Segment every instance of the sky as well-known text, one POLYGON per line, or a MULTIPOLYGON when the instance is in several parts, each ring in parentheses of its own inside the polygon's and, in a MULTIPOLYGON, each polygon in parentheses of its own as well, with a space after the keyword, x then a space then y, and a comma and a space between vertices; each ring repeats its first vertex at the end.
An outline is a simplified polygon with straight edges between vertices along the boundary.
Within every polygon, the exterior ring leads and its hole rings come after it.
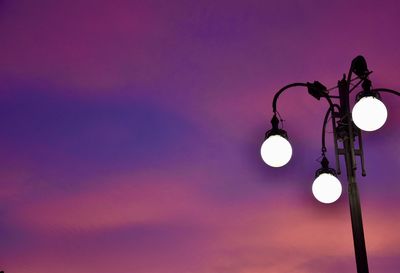
MULTIPOLYGON (((288 165, 275 170, 262 163, 259 150, 272 116, 272 99, 275 92, 288 83, 317 80, 332 88, 348 69, 352 59, 361 53, 368 61, 373 86, 400 90, 400 22, 398 1, 327 1, 215 0, 189 1, 126 0, 104 1, 0 0, 0 269, 8 273, 93 273, 102 272, 125 273, 271 273, 356 272, 345 175, 340 176, 344 191, 338 202, 325 206, 314 199, 311 190, 315 170, 319 167, 321 125, 327 106, 324 101, 317 101, 300 88, 292 89, 280 97, 278 108, 293 147, 293 156, 288 165)), ((396 172, 400 165, 400 100, 385 93, 382 97, 389 111, 387 123, 379 131, 363 134, 367 176, 357 172, 363 212, 365 236, 371 272, 397 273, 400 266, 400 186, 396 172)), ((329 127, 327 156, 333 162, 332 135, 329 127)))

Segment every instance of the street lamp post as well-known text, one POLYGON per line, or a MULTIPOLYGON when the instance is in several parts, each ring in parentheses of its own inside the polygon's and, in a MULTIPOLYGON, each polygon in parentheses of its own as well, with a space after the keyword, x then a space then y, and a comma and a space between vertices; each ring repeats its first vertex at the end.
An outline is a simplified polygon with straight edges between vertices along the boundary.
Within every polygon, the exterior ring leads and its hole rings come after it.
POLYGON ((361 130, 368 131, 374 131, 378 129, 385 123, 387 116, 386 108, 380 99, 380 93, 386 92, 400 96, 400 92, 386 88, 372 89, 369 76, 372 72, 368 70, 364 57, 358 55, 352 62, 348 74, 343 77, 334 88, 328 89, 318 81, 311 83, 295 83, 287 85, 278 91, 273 98, 273 108, 272 129, 267 132, 261 148, 261 156, 265 163, 273 167, 280 167, 286 164, 291 158, 292 150, 287 134, 279 124, 277 105, 278 98, 285 91, 294 87, 306 87, 310 95, 319 100, 322 98, 328 102, 329 106, 324 119, 322 134, 322 153, 321 168, 316 171, 316 178, 312 187, 313 193, 317 200, 324 203, 333 203, 340 197, 342 188, 337 176, 341 174, 339 158, 343 156, 345 160, 348 185, 348 191, 356 264, 358 273, 369 273, 368 265, 359 195, 356 179, 356 157, 360 157, 362 176, 365 176, 363 145, 361 134, 361 130), (330 117, 332 121, 333 136, 336 162, 336 169, 330 168, 326 157, 325 132, 330 117), (356 103, 351 112, 350 95, 360 84, 363 90, 356 95, 356 103), (338 95, 331 95, 329 91, 338 88, 338 95))

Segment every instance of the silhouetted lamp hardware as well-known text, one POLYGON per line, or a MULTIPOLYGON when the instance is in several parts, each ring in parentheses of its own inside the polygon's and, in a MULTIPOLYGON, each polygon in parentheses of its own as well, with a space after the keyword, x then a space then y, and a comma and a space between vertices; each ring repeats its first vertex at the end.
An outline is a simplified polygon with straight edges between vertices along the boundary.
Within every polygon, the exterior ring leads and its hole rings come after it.
POLYGON ((289 143, 286 131, 278 128, 279 122, 278 118, 274 115, 271 121, 272 125, 272 129, 266 132, 265 136, 265 140, 261 147, 261 155, 265 163, 272 167, 279 167, 283 166, 288 163, 291 158, 292 154, 292 148, 290 143, 289 143))
POLYGON ((357 127, 365 131, 374 131, 382 127, 386 121, 387 117, 387 110, 384 104, 380 99, 379 93, 371 90, 371 84, 370 80, 364 80, 363 87, 364 90, 357 94, 356 99, 357 103, 353 106, 352 115, 353 121, 357 127))
POLYGON ((344 74, 335 87, 328 89, 318 81, 303 83, 293 83, 285 86, 276 93, 272 103, 273 117, 271 121, 272 127, 265 135, 265 139, 261 147, 261 157, 266 164, 273 167, 281 167, 287 164, 292 156, 292 147, 289 142, 287 133, 278 119, 280 115, 277 110, 277 102, 280 95, 285 91, 294 87, 306 87, 309 94, 318 100, 323 99, 328 102, 329 106, 325 115, 322 128, 321 168, 316 171, 315 179, 311 188, 314 197, 319 201, 326 204, 332 203, 340 198, 342 191, 342 186, 338 178, 341 173, 340 166, 340 156, 344 157, 348 187, 348 193, 357 271, 359 273, 369 273, 363 227, 362 216, 356 179, 356 157, 360 158, 361 175, 366 176, 364 158, 362 138, 362 131, 374 131, 382 127, 385 123, 388 115, 388 111, 381 99, 381 93, 389 93, 400 96, 400 92, 384 88, 373 88, 369 77, 372 72, 368 70, 366 59, 362 56, 357 56, 352 62, 348 74, 344 74), (336 169, 330 167, 326 155, 325 134, 329 118, 331 121, 332 127, 336 169), (355 97, 355 105, 350 112, 350 93, 361 85, 361 90, 355 97), (338 89, 338 95, 331 95, 330 91, 338 89))
POLYGON ((327 204, 332 203, 339 199, 341 195, 342 191, 342 187, 340 182, 337 177, 335 169, 329 168, 329 162, 324 155, 321 163, 322 167, 316 171, 315 179, 312 186, 312 191, 315 198, 319 201, 327 204))

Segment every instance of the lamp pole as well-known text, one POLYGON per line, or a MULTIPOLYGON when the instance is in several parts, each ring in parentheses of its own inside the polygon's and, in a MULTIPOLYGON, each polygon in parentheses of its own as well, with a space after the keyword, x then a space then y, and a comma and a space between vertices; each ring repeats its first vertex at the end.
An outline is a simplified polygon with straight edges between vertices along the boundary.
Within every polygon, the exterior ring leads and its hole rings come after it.
POLYGON ((348 192, 352 226, 355 253, 357 269, 358 273, 369 273, 363 226, 361 208, 356 177, 356 170, 354 146, 354 128, 351 116, 349 98, 349 83, 344 79, 339 81, 338 85, 340 101, 340 118, 343 122, 342 132, 341 137, 343 145, 348 184, 348 192))
POLYGON ((365 176, 363 145, 360 129, 371 131, 378 129, 385 123, 387 115, 386 107, 380 100, 380 93, 385 92, 400 96, 400 92, 385 88, 371 89, 371 82, 368 77, 372 72, 368 70, 364 57, 358 55, 352 62, 348 74, 343 77, 334 88, 328 89, 318 81, 311 83, 295 83, 287 85, 278 91, 274 96, 272 106, 273 110, 272 129, 266 132, 264 143, 261 148, 261 155, 265 163, 273 167, 280 167, 286 164, 290 159, 292 151, 286 132, 279 125, 277 102, 280 95, 285 91, 294 87, 306 87, 310 95, 319 100, 323 98, 328 102, 329 108, 325 116, 322 131, 322 153, 321 168, 317 170, 312 192, 318 200, 324 203, 332 203, 340 197, 341 191, 341 185, 337 178, 341 172, 339 158, 343 155, 346 168, 348 187, 348 192, 356 265, 358 273, 369 273, 360 201, 356 179, 356 157, 360 157, 362 176, 365 176), (329 162, 326 157, 325 132, 329 117, 331 116, 336 164, 336 169, 329 168, 329 162), (357 102, 351 112, 350 93, 361 85, 362 89, 356 97, 357 102), (338 89, 338 95, 331 95, 329 91, 333 89, 338 89), (352 78, 354 73, 356 77, 352 78))

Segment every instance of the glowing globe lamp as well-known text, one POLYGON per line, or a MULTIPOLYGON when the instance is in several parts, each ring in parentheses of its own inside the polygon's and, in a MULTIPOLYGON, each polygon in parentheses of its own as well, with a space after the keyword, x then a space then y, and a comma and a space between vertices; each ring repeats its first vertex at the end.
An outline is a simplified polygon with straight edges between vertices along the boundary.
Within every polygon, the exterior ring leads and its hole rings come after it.
POLYGON ((292 149, 291 145, 287 139, 281 135, 278 134, 274 135, 269 135, 263 143, 261 147, 261 156, 264 162, 268 165, 272 167, 281 167, 287 164, 291 158, 292 154, 292 149))
POLYGON ((319 201, 326 204, 332 203, 338 200, 341 195, 342 191, 342 187, 340 181, 333 174, 327 173, 321 173, 314 181, 312 187, 312 191, 315 198, 319 201))
POLYGON ((328 204, 332 203, 338 200, 341 195, 342 191, 342 187, 340 182, 336 176, 335 170, 329 167, 329 162, 324 155, 321 163, 322 167, 316 171, 316 178, 313 183, 312 187, 312 191, 315 198, 319 201, 323 203, 328 204))
POLYGON ((361 99, 357 102, 353 108, 352 113, 352 118, 357 127, 365 131, 375 131, 383 126, 387 118, 387 110, 383 102, 376 97, 371 95, 372 96, 367 96, 361 97, 361 99))
POLYGON ((279 120, 275 114, 274 115, 271 121, 272 127, 269 131, 267 131, 265 135, 265 139, 261 147, 261 156, 264 162, 268 165, 272 167, 281 167, 287 164, 291 158, 292 154, 292 148, 288 140, 287 133, 283 129, 279 128, 279 120))

